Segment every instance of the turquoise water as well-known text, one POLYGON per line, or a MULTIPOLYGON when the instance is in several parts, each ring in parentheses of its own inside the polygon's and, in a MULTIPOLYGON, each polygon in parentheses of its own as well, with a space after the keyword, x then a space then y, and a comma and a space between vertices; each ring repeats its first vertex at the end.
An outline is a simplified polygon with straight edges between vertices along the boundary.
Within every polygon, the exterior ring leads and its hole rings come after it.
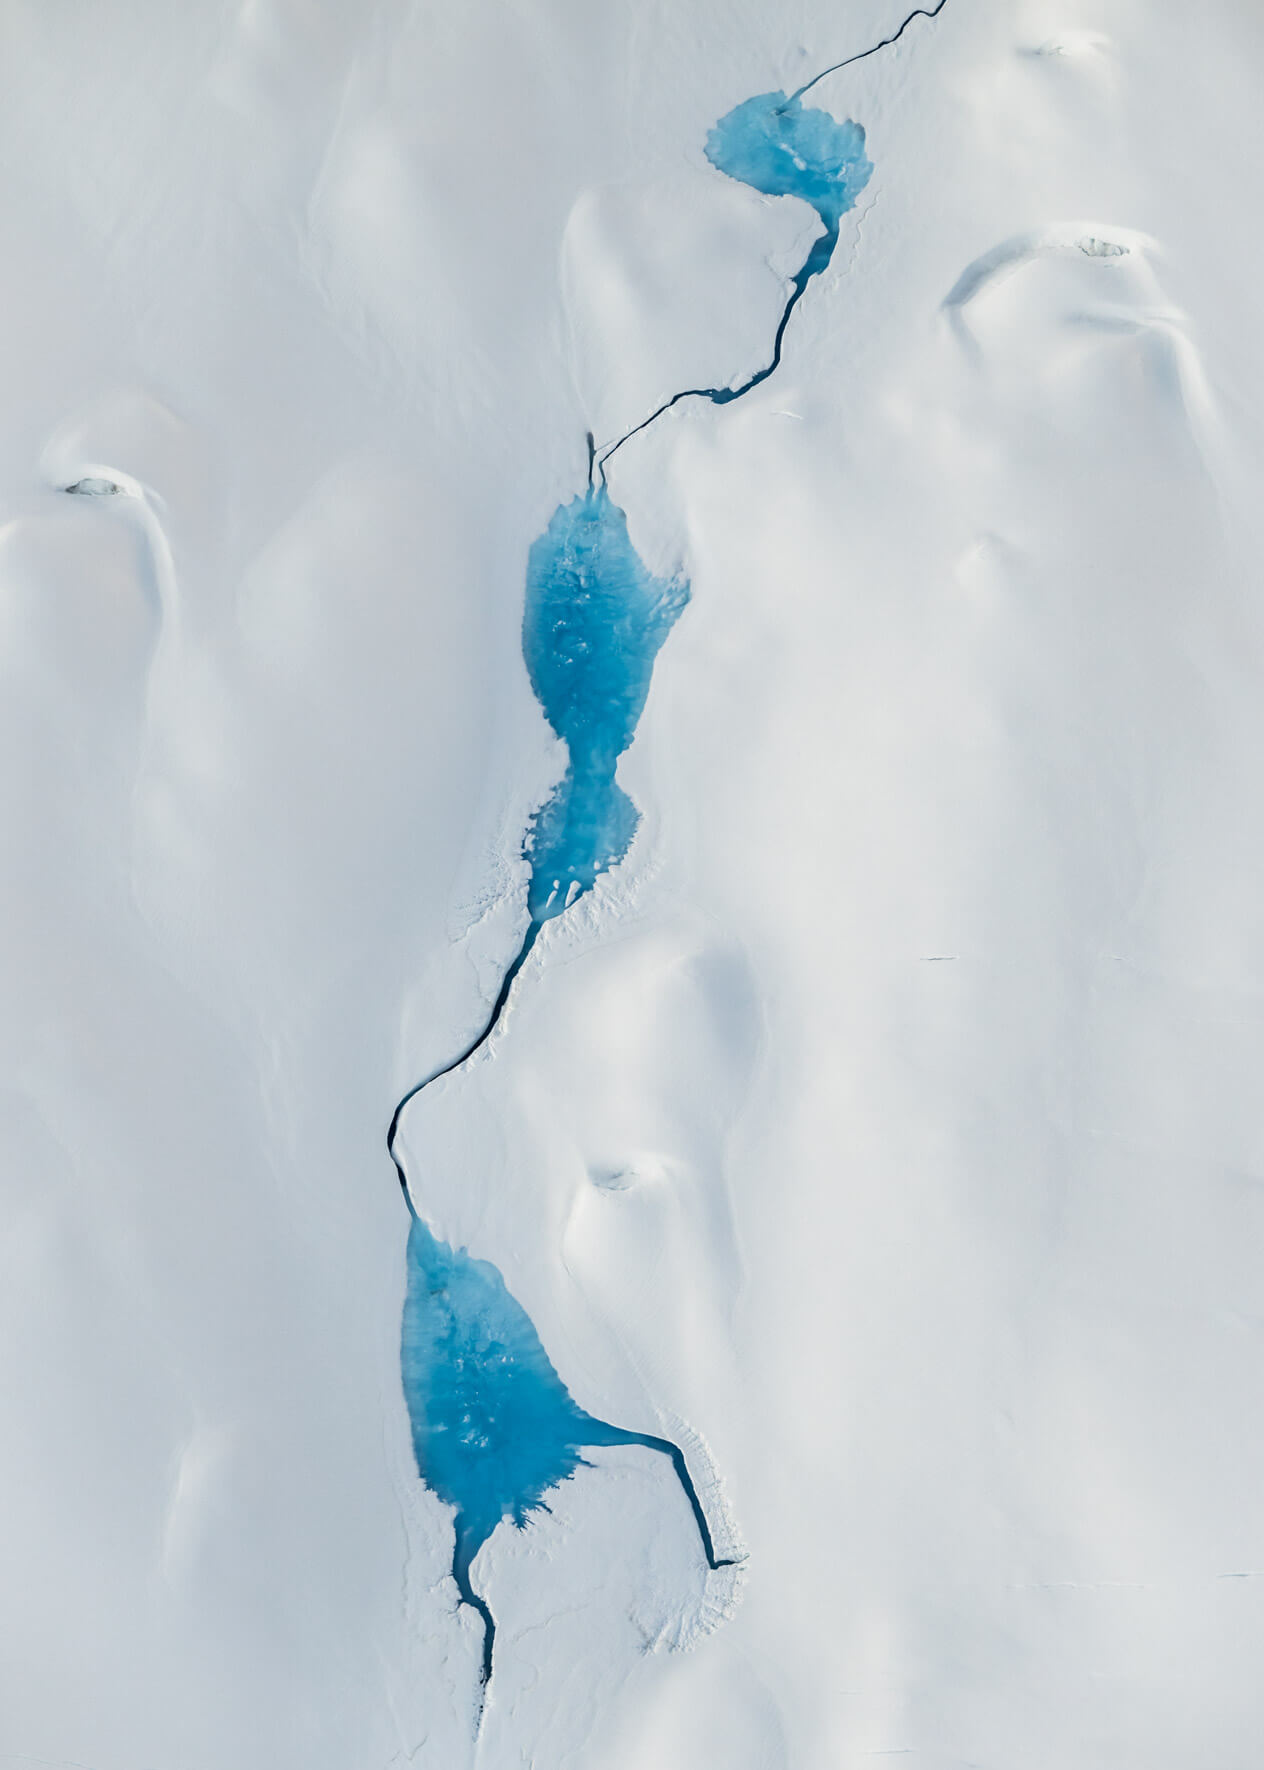
POLYGON ((495 1632, 491 1611, 471 1586, 470 1569, 475 1556, 502 1519, 522 1527, 532 1513, 545 1507, 545 1494, 584 1464, 583 1447, 638 1445, 669 1456, 691 1507, 709 1565, 718 1567, 711 1535, 681 1451, 670 1441, 624 1430, 596 1419, 575 1403, 550 1361, 524 1308, 510 1295, 497 1268, 439 1241, 414 1215, 407 1246, 407 1288, 402 1331, 402 1371, 416 1463, 424 1482, 456 1511, 453 1573, 462 1600, 477 1611, 484 1623, 483 1678, 490 1678, 495 1632))
POLYGON ((523 653, 533 689, 553 730, 568 746, 569 764, 564 778, 534 820, 526 850, 532 868, 527 909, 537 925, 555 916, 626 855, 640 819, 634 805, 614 781, 618 757, 630 744, 647 697, 655 656, 689 598, 687 584, 658 579, 647 570, 631 544, 625 515, 602 485, 561 506, 529 551, 523 630, 523 653))
POLYGON ((865 131, 855 121, 838 122, 826 112, 802 105, 800 96, 777 91, 750 98, 725 115, 708 134, 705 149, 708 160, 721 172, 769 196, 796 196, 810 203, 824 226, 794 278, 776 331, 770 361, 739 384, 725 387, 699 387, 680 390, 601 454, 601 471, 621 446, 683 400, 700 397, 721 406, 741 398, 766 381, 780 365, 785 335, 792 313, 813 278, 826 269, 837 246, 841 216, 853 207, 874 169, 865 154, 865 131))
POLYGON ((873 167, 865 155, 865 131, 853 121, 838 122, 825 111, 804 106, 799 98, 777 91, 753 97, 726 114, 707 135, 706 158, 721 172, 770 196, 793 195, 809 202, 835 237, 842 215, 852 208, 872 175, 873 167))

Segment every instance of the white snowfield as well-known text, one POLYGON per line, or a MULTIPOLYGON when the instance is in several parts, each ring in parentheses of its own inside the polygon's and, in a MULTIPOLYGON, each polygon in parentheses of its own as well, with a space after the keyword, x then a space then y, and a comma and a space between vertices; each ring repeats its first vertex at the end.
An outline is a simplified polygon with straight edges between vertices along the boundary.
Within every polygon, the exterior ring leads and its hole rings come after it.
POLYGON ((1264 514, 1260 300, 1264 11, 1236 0, 955 0, 805 99, 864 125, 875 174, 791 322, 778 374, 726 409, 685 401, 609 464, 643 559, 693 584, 619 778, 645 813, 630 859, 538 942, 494 1040, 417 1104, 403 1135, 415 1196, 436 1231, 496 1264, 582 1407, 684 1446, 720 1548, 747 1562, 708 1576, 689 1509, 665 1457, 603 1449, 521 1534, 502 1524, 474 1570, 497 1619, 496 1672, 477 1732, 479 1627, 451 1582, 451 1514, 416 1478, 398 1369, 407 1217, 383 1141, 394 1102, 477 1030, 523 927, 522 830, 563 763, 526 680, 519 637, 527 546, 585 481, 585 430, 610 443, 683 385, 731 384, 759 367, 814 220, 795 199, 764 200, 705 163, 706 131, 741 99, 798 84, 898 28, 906 0, 95 0, 7 0, 0 74, 0 794, 0 1008, 0 1770, 867 1770, 1256 1770, 1264 1750, 1264 514))

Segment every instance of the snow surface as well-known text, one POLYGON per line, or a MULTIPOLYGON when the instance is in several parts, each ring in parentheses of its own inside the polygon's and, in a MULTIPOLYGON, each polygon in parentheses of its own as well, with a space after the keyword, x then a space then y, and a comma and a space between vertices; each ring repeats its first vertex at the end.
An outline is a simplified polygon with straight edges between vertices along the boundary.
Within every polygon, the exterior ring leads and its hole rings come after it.
POLYGON ((434 1231, 498 1267, 578 1406, 685 1446, 712 1518, 749 1562, 708 1580, 690 1509, 663 1457, 602 1449, 524 1533, 501 1527, 477 1565, 498 1622, 496 1676, 477 1735, 478 1629, 451 1584, 451 1512, 416 1481, 398 1372, 407 1216, 382 1138, 395 1101, 478 1029, 522 931, 521 831, 564 767, 519 651, 527 548, 586 480, 585 430, 609 444, 684 384, 729 385, 758 367, 814 218, 734 187, 705 161, 707 131, 751 95, 796 87, 899 25, 900 6, 728 0, 405 4, 405 0, 112 0, 73 9, 9 0, 0 110, 4 424, 0 429, 4 1020, 0 1603, 0 1762, 126 1770, 855 1769, 894 1754, 928 1770, 1255 1770, 1264 1535, 1258 1284, 1264 1211, 1258 1072, 1264 1041, 1264 740, 1258 214, 1264 18, 1231 0, 956 0, 806 100, 863 124, 873 177, 791 322, 777 375, 726 409, 686 401, 610 461, 610 486, 649 570, 692 585, 618 779, 644 813, 630 857, 540 937, 496 1038, 408 1118, 408 1163, 434 1231))

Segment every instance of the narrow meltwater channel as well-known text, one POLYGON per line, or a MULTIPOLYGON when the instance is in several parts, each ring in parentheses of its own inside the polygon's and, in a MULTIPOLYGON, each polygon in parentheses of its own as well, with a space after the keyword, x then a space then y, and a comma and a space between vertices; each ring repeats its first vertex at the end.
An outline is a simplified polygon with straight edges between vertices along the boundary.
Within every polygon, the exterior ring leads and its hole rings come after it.
POLYGON ((688 601, 688 584, 650 574, 631 543, 625 514, 611 498, 605 467, 621 447, 686 398, 730 404, 766 381, 780 364, 787 325, 810 283, 831 262, 843 218, 872 176, 861 125, 803 105, 803 96, 828 75, 898 41, 915 17, 936 17, 947 1, 911 12, 891 38, 824 71, 789 96, 779 91, 750 98, 723 117, 708 134, 705 153, 715 169, 767 195, 799 197, 814 207, 822 228, 790 286, 768 364, 734 386, 683 389, 598 454, 590 434, 588 488, 557 510, 528 553, 522 648, 533 690, 569 757, 564 775, 533 819, 523 845, 530 869, 526 930, 483 1026, 453 1059, 410 1088, 396 1105, 385 1139, 410 1215, 400 1364, 416 1462, 421 1479, 454 1510, 453 1575, 461 1602, 476 1612, 483 1624, 482 1683, 485 1696, 493 1665, 495 1622, 489 1606, 472 1585, 472 1562, 504 1519, 521 1528, 552 1488, 586 1464, 583 1449, 635 1445, 668 1457, 688 1502, 710 1570, 736 1564, 716 1554, 714 1538, 683 1453, 673 1441, 599 1421, 573 1401, 526 1314, 494 1266, 436 1239, 419 1211, 397 1145, 403 1114, 424 1089, 463 1066, 493 1035, 541 931, 627 854, 639 822, 638 810, 616 782, 617 760, 630 744, 645 704, 656 654, 688 601))
POLYGON ((656 653, 688 600, 687 584, 654 578, 634 551, 623 511, 591 479, 586 491, 559 509, 529 555, 522 647, 532 685, 553 730, 567 744, 568 767, 528 832, 527 928, 484 1025, 455 1058, 404 1094, 392 1117, 386 1141, 410 1214, 401 1366, 417 1466, 428 1487, 455 1509, 453 1574, 460 1598, 483 1619, 483 1685, 490 1679, 496 1630, 490 1608, 473 1586, 470 1568, 479 1550, 504 1518, 521 1527, 551 1489, 585 1463, 582 1449, 638 1445, 669 1457, 692 1512, 710 1569, 733 1564, 716 1556, 712 1533, 683 1453, 672 1441, 597 1420, 573 1400, 549 1359, 528 1316, 493 1266, 436 1239, 417 1211, 397 1146, 402 1114, 424 1089, 467 1062, 495 1032, 516 979, 542 930, 626 854, 640 820, 634 804, 615 782, 616 761, 631 741, 645 703, 656 653))

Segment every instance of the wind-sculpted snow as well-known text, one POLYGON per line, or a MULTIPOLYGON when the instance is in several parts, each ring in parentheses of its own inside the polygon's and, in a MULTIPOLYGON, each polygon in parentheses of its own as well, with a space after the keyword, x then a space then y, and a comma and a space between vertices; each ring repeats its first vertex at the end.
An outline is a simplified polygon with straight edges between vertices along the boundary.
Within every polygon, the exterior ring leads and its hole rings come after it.
POLYGON ((569 763, 565 776, 536 817, 528 849, 532 868, 528 905, 533 923, 553 918, 627 852, 640 819, 634 804, 615 782, 616 759, 630 744, 646 700, 655 656, 689 597, 686 583, 661 581, 648 572, 631 545, 625 516, 602 485, 560 507, 529 553, 522 648, 533 688, 553 730, 568 743, 569 763))

